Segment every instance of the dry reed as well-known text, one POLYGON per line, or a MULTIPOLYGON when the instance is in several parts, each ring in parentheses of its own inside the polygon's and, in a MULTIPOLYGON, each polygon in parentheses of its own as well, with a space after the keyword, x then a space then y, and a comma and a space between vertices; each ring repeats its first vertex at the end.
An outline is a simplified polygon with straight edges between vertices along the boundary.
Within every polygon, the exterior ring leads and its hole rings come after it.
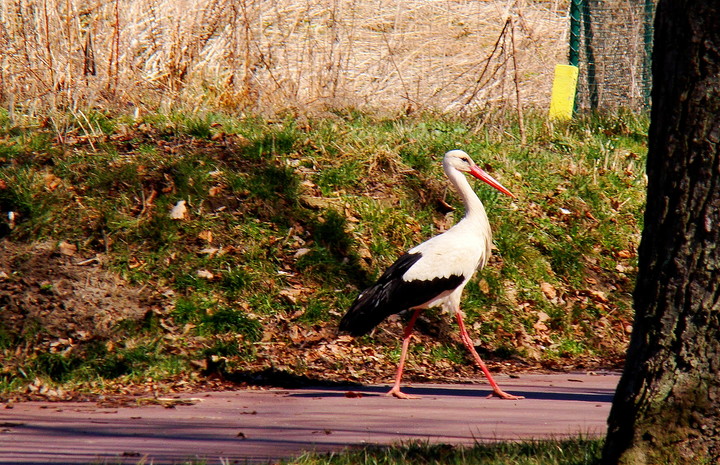
POLYGON ((147 110, 182 108, 237 110, 266 114, 289 111, 307 115, 329 109, 353 107, 391 112, 429 110, 449 112, 470 111, 486 108, 547 106, 554 64, 566 61, 567 2, 441 0, 0 0, 0 100, 5 108, 44 112, 52 108, 71 109, 132 107, 147 110), (508 22, 513 26, 512 37, 504 35, 508 22))

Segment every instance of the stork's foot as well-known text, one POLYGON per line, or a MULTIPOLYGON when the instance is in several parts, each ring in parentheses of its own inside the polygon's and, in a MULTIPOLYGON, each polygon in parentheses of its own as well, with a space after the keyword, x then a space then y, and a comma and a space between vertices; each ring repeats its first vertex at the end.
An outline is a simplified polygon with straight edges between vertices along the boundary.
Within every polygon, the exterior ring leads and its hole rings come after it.
POLYGON ((420 396, 407 394, 400 391, 399 387, 393 387, 387 394, 387 395, 397 397, 395 398, 404 399, 417 399, 421 398, 420 396))
POLYGON ((526 398, 523 396, 518 396, 507 393, 498 388, 491 393, 491 394, 486 397, 488 398, 497 397, 504 400, 520 400, 526 398))

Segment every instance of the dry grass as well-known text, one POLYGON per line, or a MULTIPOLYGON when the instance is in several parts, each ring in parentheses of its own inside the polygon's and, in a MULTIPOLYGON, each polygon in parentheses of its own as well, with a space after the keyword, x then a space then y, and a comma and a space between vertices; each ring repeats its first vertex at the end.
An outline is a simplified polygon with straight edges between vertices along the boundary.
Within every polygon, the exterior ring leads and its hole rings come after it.
POLYGON ((305 114, 343 106, 398 111, 432 110, 454 111, 517 106, 516 78, 523 107, 548 105, 553 65, 566 60, 567 1, 377 0, 0 0, 0 98, 4 107, 33 111, 131 106, 144 110, 179 108, 236 109, 268 114, 287 110, 305 114))

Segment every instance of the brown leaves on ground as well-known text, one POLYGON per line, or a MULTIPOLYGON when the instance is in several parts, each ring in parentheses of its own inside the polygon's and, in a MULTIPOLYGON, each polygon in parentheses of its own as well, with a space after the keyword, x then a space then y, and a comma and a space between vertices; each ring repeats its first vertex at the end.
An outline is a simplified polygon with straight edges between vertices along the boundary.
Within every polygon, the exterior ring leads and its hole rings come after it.
MULTIPOLYGON (((187 371, 169 379, 145 381, 108 380, 90 389, 119 401, 132 404, 142 398, 203 389, 227 389, 238 385, 273 384, 284 379, 292 383, 388 383, 392 381, 396 368, 398 352, 405 323, 402 316, 391 318, 376 329, 371 339, 358 339, 338 334, 332 320, 312 325, 300 323, 303 303, 311 291, 298 282, 280 291, 280 296, 302 308, 293 314, 268 316, 263 322, 263 339, 253 346, 254 358, 240 361, 229 357, 223 365, 198 364, 195 371, 187 371)), ((157 300, 106 271, 95 262, 84 266, 73 248, 62 244, 15 245, 5 242, 0 250, 0 300, 6 303, 3 308, 3 323, 7 329, 21 334, 29 325, 39 322, 45 330, 36 336, 34 350, 62 354, 78 351, 87 341, 102 340, 110 352, 115 344, 111 330, 121 320, 141 320, 149 311, 162 313, 157 300)), ((446 315, 429 313, 421 316, 414 336, 405 374, 405 381, 484 382, 482 375, 465 355, 459 362, 433 354, 449 344, 464 354, 462 345, 446 315)), ((495 335, 525 351, 525 357, 496 357, 482 345, 478 348, 491 370, 506 372, 554 369, 602 369, 617 366, 620 357, 580 357, 547 359, 537 352, 539 346, 552 344, 551 316, 543 311, 534 311, 534 336, 519 328, 514 334, 499 332, 495 335)), ((603 291, 591 290, 568 292, 543 283, 540 288, 546 297, 569 305, 607 306, 609 314, 611 304, 603 291)), ((168 349, 184 351, 187 356, 204 345, 203 339, 192 335, 188 328, 175 326, 170 320, 160 319, 168 349)), ((51 400, 75 399, 82 395, 56 387, 38 378, 28 385, 22 397, 51 400)), ((616 343, 622 346, 627 341, 626 322, 602 317, 591 323, 597 336, 617 339, 616 343)), ((5 359, 3 370, 13 369, 13 360, 5 359)), ((155 403, 172 406, 172 402, 160 399, 155 403)), ((622 354, 622 347, 614 353, 622 354)))
POLYGON ((0 270, 4 277, 0 281, 0 301, 2 305, 2 321, 4 329, 11 334, 23 334, 32 330, 32 325, 39 325, 42 330, 38 332, 34 341, 36 349, 43 348, 51 352, 72 350, 73 344, 78 341, 107 337, 118 322, 127 319, 140 319, 154 307, 148 292, 130 285, 116 275, 107 271, 94 260, 88 261, 76 256, 76 247, 66 242, 29 245, 1 242, 0 247, 0 270))
MULTIPOLYGON (((318 291, 314 283, 296 273, 296 262, 312 251, 312 235, 298 223, 268 239, 279 275, 277 293, 272 297, 287 304, 288 312, 261 316, 264 331, 262 340, 249 345, 251 354, 202 359, 196 355, 212 343, 192 333, 192 324, 177 324, 170 318, 159 318, 165 351, 190 357, 193 370, 157 382, 108 381, 93 390, 127 396, 233 386, 227 379, 239 379, 244 383, 262 384, 264 374, 290 373, 298 380, 333 382, 391 382, 395 372, 404 317, 391 318, 376 329, 372 337, 356 339, 336 334, 336 318, 310 323, 305 322, 307 302, 318 291)), ((111 352, 118 336, 111 331, 120 321, 140 321, 148 315, 162 314, 165 303, 153 294, 164 290, 135 287, 103 268, 103 256, 81 257, 75 244, 64 242, 33 245, 0 242, 0 303, 2 310, 2 328, 12 334, 29 334, 37 324, 42 330, 34 334, 31 347, 19 350, 71 355, 89 341, 100 342, 111 352)), ((502 283, 509 305, 525 320, 506 324, 507 315, 494 308, 482 310, 495 325, 489 333, 478 320, 473 337, 483 336, 480 353, 492 369, 504 371, 581 368, 610 368, 618 365, 632 327, 619 309, 616 296, 629 293, 634 250, 611 251, 618 264, 610 274, 594 261, 585 262, 584 288, 578 289, 563 282, 540 282, 533 290, 538 300, 546 299, 561 316, 529 298, 511 282, 502 283), (546 352, 556 347, 565 335, 576 341, 594 337, 593 346, 605 351, 601 356, 546 356, 546 352), (553 326, 559 317, 570 320, 564 335, 553 326), (574 319, 573 312, 583 315, 574 319)), ((467 358, 459 360, 441 356, 447 347, 463 349, 453 325, 429 313, 420 317, 404 379, 430 381, 482 380, 482 375, 467 358)), ((174 198, 166 211, 157 212, 177 225, 188 225, 206 210, 214 213, 232 211, 264 221, 268 208, 241 191, 231 196, 226 181, 210 172, 208 194, 201 205, 174 198)), ((163 140, 142 124, 127 133, 108 136, 114 145, 134 149, 135 139, 146 137, 162 156, 188 151, 214 150, 215 144, 228 148, 214 156, 229 157, 234 147, 248 144, 241 136, 216 133, 210 142, 196 140, 163 140)), ((136 166, 142 177, 142 194, 133 198, 132 212, 137 218, 150 216, 163 194, 176 194, 177 186, 168 174, 147 164, 136 166)), ((184 245, 207 259, 240 252, 242 246, 222 240, 223 232, 201 226, 184 245)), ((318 186, 304 178, 299 202, 311 211, 338 210, 351 225, 359 222, 358 214, 341 202, 321 196, 318 186)), ((573 219, 591 224, 597 221, 584 202, 555 204, 550 212, 531 202, 527 206, 529 218, 548 216, 563 223, 573 219)), ((430 177, 418 193, 422 205, 445 198, 446 182, 430 177)), ((75 394, 55 389, 40 380, 32 380, 26 389, 28 395, 62 399, 75 394)), ((392 200, 393 191, 386 182, 368 180, 364 193, 377 199, 392 200)), ((46 191, 76 190, 80 200, 83 186, 71 186, 50 173, 41 180, 46 191)), ((225 269, 197 267, 191 273, 203 283, 221 282, 225 269)), ((373 162, 393 174, 405 169, 395 163, 396 157, 385 154, 373 162)), ((359 263, 367 267, 373 257, 363 237, 356 238, 359 263)), ((148 259, 139 254, 127 258, 127 269, 135 271, 150 268, 148 259)), ((434 216, 437 231, 451 226, 451 216, 434 216)), ((228 304, 251 315, 253 310, 247 301, 239 299, 228 304)), ((3 371, 12 370, 23 354, 2 360, 3 371)), ((490 294, 491 284, 481 275, 477 284, 481 293, 490 294)), ((216 340, 231 345, 244 342, 231 333, 216 340)), ((249 161, 233 158, 233 170, 241 171, 249 161)), ((420 224, 405 225, 412 234, 420 234, 420 224)), ((332 309, 329 314, 338 318, 344 309, 332 309)), ((0 191, 8 188, 6 181, 0 180, 0 191)), ((500 257, 488 265, 501 267, 500 257)), ((114 239, 105 237, 105 249, 114 239)), ((164 260, 175 261, 174 253, 164 260)), ((447 203, 439 210, 450 211, 447 203)))

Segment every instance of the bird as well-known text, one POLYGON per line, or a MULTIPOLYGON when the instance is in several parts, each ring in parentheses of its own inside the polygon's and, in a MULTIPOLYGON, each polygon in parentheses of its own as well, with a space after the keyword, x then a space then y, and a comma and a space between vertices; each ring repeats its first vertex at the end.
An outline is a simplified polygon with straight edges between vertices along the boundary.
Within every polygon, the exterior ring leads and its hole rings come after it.
POLYGON ((338 327, 339 331, 355 337, 367 334, 389 316, 408 310, 412 312, 404 331, 401 354, 393 386, 387 394, 402 399, 409 399, 419 397, 401 392, 401 379, 414 324, 420 313, 426 309, 439 306, 456 317, 462 342, 486 377, 492 389, 492 393, 488 397, 496 396, 502 399, 516 400, 524 397, 507 393, 500 388, 477 352, 466 328, 460 305, 463 289, 477 270, 483 268, 491 254, 492 244, 492 232, 484 206, 463 173, 467 173, 483 181, 504 194, 514 198, 514 194, 477 165, 464 150, 451 150, 444 155, 442 164, 445 174, 462 199, 466 212, 464 218, 446 231, 412 248, 398 258, 380 277, 377 282, 361 292, 342 318, 338 327))

